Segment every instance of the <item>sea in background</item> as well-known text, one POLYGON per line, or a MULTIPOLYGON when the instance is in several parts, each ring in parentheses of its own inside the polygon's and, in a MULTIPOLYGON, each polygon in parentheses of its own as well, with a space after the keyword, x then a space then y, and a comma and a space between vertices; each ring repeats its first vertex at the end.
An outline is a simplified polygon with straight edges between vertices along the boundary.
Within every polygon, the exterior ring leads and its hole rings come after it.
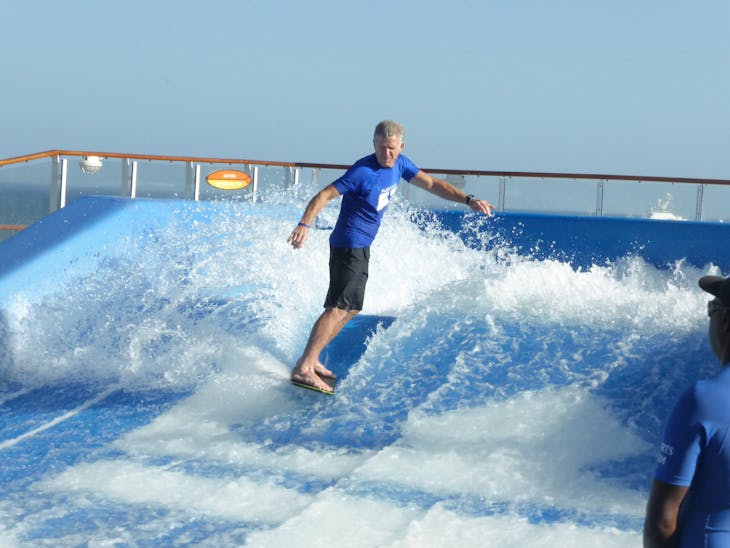
MULTIPOLYGON (((649 217, 679 220, 695 220, 697 212, 697 186, 693 184, 623 181, 607 181, 603 188, 602 215, 634 218, 649 217)), ((539 212, 566 215, 595 216, 597 203, 597 180, 516 178, 507 178, 505 206, 506 211, 539 212)), ((52 168, 50 159, 46 159, 0 167, 0 224, 31 224, 49 213, 52 168)), ((128 181, 122 182, 129 174, 123 175, 122 160, 107 157, 99 174, 82 174, 77 158, 69 158, 66 204, 72 203, 83 196, 96 195, 128 196, 130 191, 128 181)), ((191 198, 190 189, 186 187, 185 162, 139 161, 136 197, 161 198, 191 198)), ((724 222, 730 220, 730 187, 719 185, 704 185, 702 220, 724 222)), ((277 166, 259 166, 259 199, 294 184, 293 171, 277 166)), ((499 192, 499 177, 457 176, 449 175, 444 177, 455 185, 497 203, 499 192)), ((446 209, 457 207, 407 184, 402 184, 399 193, 413 205, 427 208, 446 209)), ((300 169, 301 188, 312 192, 334 180, 343 171, 322 169, 315 174, 311 169, 300 169)), ((219 191, 202 183, 200 197, 204 200, 247 201, 251 195, 251 189, 239 191, 219 191)), ((252 165, 202 164, 202 179, 213 170, 237 167, 251 171, 252 165)), ((0 240, 8 235, 0 233, 0 240)))
POLYGON ((313 189, 304 185, 264 196, 263 204, 217 202, 215 215, 201 222, 194 203, 180 201, 179 212, 161 227, 144 233, 143 245, 126 242, 108 251, 92 274, 66 271, 40 296, 36 287, 12 293, 0 309, 3 439, 4 490, 0 498, 0 540, 8 545, 219 546, 637 546, 662 425, 677 394, 695 378, 711 374, 718 368, 706 340, 705 297, 695 284, 699 277, 718 268, 677 263, 660 269, 633 255, 579 269, 559 259, 538 259, 490 240, 490 220, 470 216, 470 247, 429 213, 398 198, 389 209, 375 243, 363 323, 353 325, 342 344, 324 356, 330 367, 348 366, 334 398, 290 386, 288 376, 322 304, 326 289, 329 228, 337 213, 336 203, 324 210, 304 249, 293 250, 285 241, 313 189), (36 430, 66 413, 73 397, 79 417, 36 430))

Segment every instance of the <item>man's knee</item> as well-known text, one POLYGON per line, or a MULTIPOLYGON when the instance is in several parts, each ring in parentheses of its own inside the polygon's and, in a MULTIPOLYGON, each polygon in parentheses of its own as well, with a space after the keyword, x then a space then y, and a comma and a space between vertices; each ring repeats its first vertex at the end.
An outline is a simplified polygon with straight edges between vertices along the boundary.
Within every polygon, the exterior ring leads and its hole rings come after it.
POLYGON ((357 315, 361 310, 351 309, 347 310, 335 307, 325 309, 333 315, 340 321, 348 321, 357 315))

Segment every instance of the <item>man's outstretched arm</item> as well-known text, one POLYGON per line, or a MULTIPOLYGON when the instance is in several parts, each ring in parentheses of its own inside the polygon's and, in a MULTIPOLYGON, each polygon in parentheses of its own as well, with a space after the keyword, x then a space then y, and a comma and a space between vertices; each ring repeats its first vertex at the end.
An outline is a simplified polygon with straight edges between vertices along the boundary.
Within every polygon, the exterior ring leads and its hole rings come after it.
POLYGON ((287 240, 294 248, 298 248, 302 247, 307 236, 309 228, 319 213, 329 201, 339 196, 339 193, 334 186, 330 184, 315 195, 307 205, 299 223, 294 229, 287 240))
MULTIPOLYGON (((446 200, 462 203, 467 203, 467 194, 445 181, 432 176, 421 170, 410 180, 412 184, 446 200)), ((493 214, 494 205, 485 200, 476 198, 472 198, 467 205, 474 211, 483 213, 490 216, 493 214)))

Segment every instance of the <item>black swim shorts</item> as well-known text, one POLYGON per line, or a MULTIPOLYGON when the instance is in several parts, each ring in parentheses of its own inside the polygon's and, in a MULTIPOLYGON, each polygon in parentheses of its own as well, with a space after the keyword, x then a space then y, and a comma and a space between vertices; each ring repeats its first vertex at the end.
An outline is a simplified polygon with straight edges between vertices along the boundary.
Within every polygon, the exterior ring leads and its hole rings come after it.
POLYGON ((344 310, 362 310, 364 301, 365 288, 367 283, 370 248, 341 248, 331 247, 329 263, 330 277, 330 284, 324 306, 326 308, 336 308, 344 310))

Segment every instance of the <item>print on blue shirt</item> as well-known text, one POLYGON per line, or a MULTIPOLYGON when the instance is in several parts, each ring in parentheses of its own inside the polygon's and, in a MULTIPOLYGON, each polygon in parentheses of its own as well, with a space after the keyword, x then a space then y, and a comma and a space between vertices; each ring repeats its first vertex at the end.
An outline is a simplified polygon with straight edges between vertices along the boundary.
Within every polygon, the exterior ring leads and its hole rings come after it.
POLYGON ((397 187, 401 179, 409 181, 420 171, 415 164, 402 154, 397 158, 394 168, 383 168, 378 162, 374 153, 359 160, 341 177, 332 184, 342 196, 341 208, 336 225, 330 237, 330 245, 334 247, 349 248, 361 248, 370 246, 377 233, 385 210, 397 191, 397 187))
POLYGON ((691 487, 682 506, 682 546, 693 546, 704 545, 705 535, 712 533, 716 536, 730 534, 730 442, 727 438, 730 428, 730 366, 724 368, 713 378, 698 381, 680 396, 668 420, 657 461, 655 479, 671 485, 691 487))

